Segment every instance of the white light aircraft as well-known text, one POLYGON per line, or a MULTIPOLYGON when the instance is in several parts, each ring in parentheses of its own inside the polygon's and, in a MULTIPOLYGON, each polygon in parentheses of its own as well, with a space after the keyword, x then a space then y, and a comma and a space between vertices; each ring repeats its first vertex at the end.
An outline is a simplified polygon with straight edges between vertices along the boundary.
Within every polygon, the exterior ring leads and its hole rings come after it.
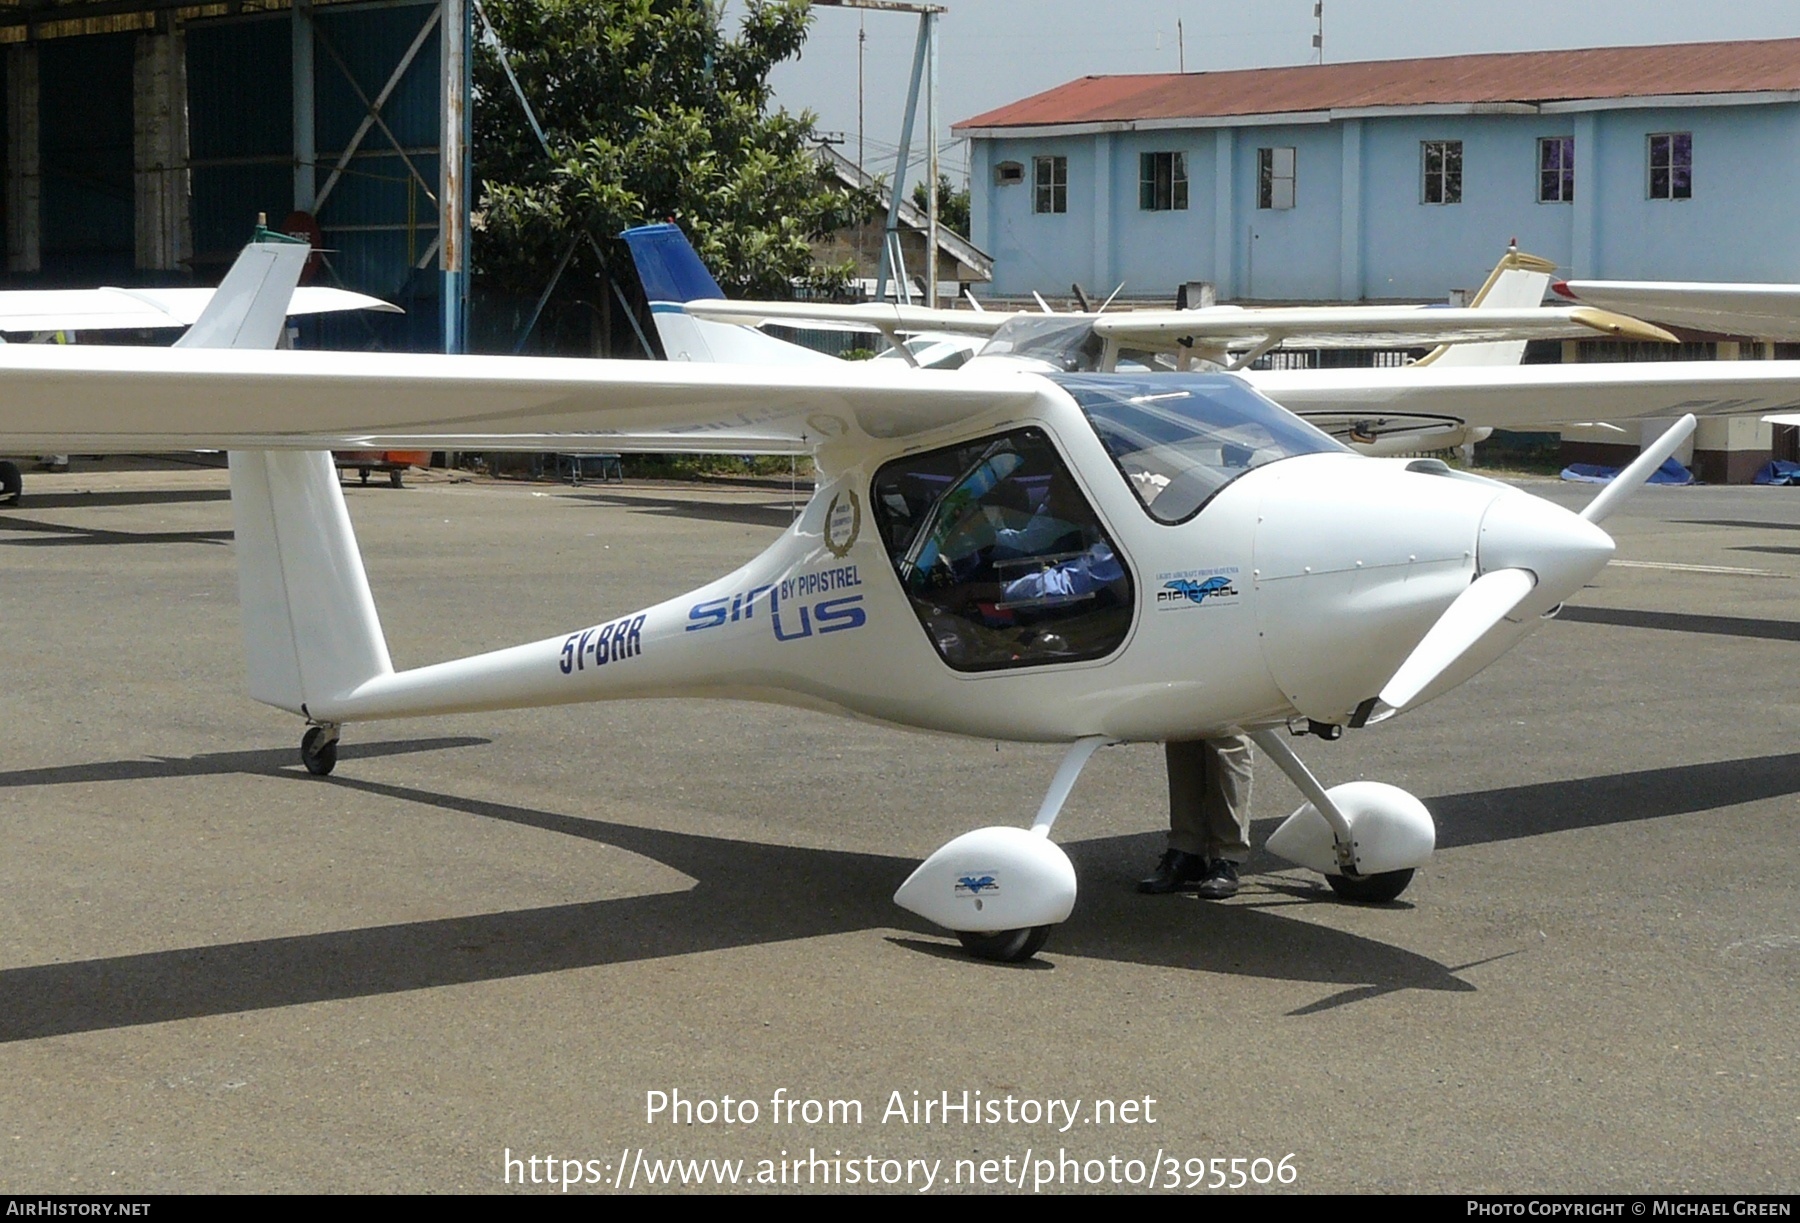
MULTIPOLYGON (((363 721, 640 697, 736 698, 786 704, 941 732, 1070 745, 1030 827, 984 827, 949 842, 919 867, 895 898, 991 959, 1028 958, 1076 902, 1074 868, 1049 835, 1085 761, 1105 744, 1249 733, 1309 799, 1268 842, 1272 851, 1323 873, 1343 896, 1372 901, 1397 896, 1434 848, 1432 819, 1417 798, 1378 782, 1323 787, 1287 744, 1289 731, 1332 737, 1415 707, 1473 675, 1539 624, 1607 562, 1614 544, 1597 525, 1693 426, 1689 417, 1580 514, 1436 462, 1372 459, 1354 454, 1227 374, 1040 373, 1010 365, 945 372, 846 364, 786 367, 325 352, 0 346, 0 445, 84 451, 228 447, 250 695, 306 721, 300 758, 314 774, 331 772, 343 728, 363 721), (330 448, 583 449, 810 452, 818 488, 790 529, 761 555, 706 586, 523 645, 395 672, 329 454, 330 448)), ((236 340, 257 347, 290 289, 269 277, 236 340)))

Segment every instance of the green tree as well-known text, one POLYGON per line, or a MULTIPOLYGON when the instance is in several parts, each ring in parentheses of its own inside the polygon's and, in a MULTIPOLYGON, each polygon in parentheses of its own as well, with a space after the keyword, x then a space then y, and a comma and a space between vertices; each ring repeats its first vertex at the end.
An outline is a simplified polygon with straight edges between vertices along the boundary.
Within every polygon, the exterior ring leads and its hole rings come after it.
POLYGON ((722 29, 722 5, 705 0, 486 0, 484 7, 548 139, 548 156, 533 134, 497 56, 486 46, 475 62, 475 172, 483 202, 473 250, 480 275, 507 292, 534 298, 573 245, 563 294, 590 294, 601 267, 585 235, 593 235, 611 268, 628 262, 616 235, 629 226, 670 219, 681 225, 729 294, 789 297, 795 281, 833 289, 851 275, 849 266, 816 268, 808 241, 851 221, 868 204, 826 178, 810 148, 814 117, 770 108, 769 71, 799 53, 811 17, 801 0, 751 0, 735 36, 722 29))
MULTIPOLYGON (((938 179, 939 224, 966 239, 970 233, 971 192, 968 188, 956 189, 948 175, 940 172, 938 179)), ((914 185, 913 202, 922 212, 929 209, 929 199, 925 184, 922 180, 914 185)))

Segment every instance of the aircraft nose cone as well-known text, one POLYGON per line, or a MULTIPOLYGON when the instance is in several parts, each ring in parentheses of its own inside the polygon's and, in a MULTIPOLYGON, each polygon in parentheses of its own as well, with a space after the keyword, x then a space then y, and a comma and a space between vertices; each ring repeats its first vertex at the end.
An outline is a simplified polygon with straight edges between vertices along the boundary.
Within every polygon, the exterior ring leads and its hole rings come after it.
POLYGON ((1507 568, 1530 570, 1538 583, 1528 601, 1533 612, 1547 610, 1575 593, 1604 567, 1615 551, 1614 540, 1599 527, 1543 499, 1510 489, 1491 504, 1483 517, 1478 538, 1477 561, 1481 573, 1507 568))

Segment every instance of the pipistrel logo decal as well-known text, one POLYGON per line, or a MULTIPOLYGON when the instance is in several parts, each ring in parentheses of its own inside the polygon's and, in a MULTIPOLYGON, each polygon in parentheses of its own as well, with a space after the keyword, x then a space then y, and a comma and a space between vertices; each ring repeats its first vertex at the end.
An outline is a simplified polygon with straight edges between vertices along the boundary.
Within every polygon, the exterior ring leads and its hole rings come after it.
POLYGON ((984 893, 998 893, 999 887, 996 874, 987 872, 977 872, 958 877, 954 889, 954 894, 958 896, 978 896, 984 893))
POLYGON ((1163 584, 1156 592, 1156 604, 1159 610, 1179 610, 1236 601, 1239 595, 1234 579, 1239 571, 1237 567, 1159 573, 1156 578, 1163 584))

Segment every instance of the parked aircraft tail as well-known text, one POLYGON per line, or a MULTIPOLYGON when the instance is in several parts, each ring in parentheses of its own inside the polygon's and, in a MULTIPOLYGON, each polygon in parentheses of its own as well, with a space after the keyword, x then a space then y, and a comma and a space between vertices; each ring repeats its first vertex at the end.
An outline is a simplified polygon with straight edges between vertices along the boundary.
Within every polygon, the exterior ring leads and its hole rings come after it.
MULTIPOLYGON (((1474 309, 1533 309, 1542 304, 1556 266, 1553 262, 1519 251, 1511 245, 1469 304, 1474 309)), ((1517 366, 1523 358, 1527 341, 1517 340, 1441 345, 1421 358, 1416 364, 1434 363, 1442 367, 1517 366)))
MULTIPOLYGON (((340 694, 392 668, 331 454, 324 451, 232 451, 229 456, 235 541, 251 695, 258 700, 306 716, 308 703, 340 694)), ((264 232, 243 251, 200 317, 178 344, 190 348, 275 349, 281 337, 291 295, 311 250, 306 243, 264 232)))
POLYGON ((699 300, 723 301, 724 294, 681 229, 673 224, 664 223, 631 228, 621 234, 630 248, 667 358, 671 361, 719 362, 769 365, 834 363, 838 359, 773 337, 751 327, 696 318, 687 312, 684 303, 699 300))

